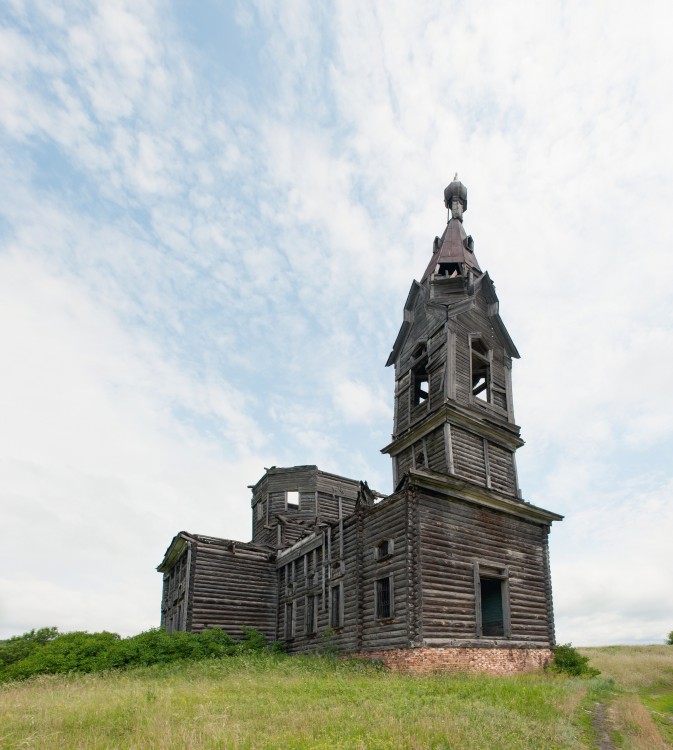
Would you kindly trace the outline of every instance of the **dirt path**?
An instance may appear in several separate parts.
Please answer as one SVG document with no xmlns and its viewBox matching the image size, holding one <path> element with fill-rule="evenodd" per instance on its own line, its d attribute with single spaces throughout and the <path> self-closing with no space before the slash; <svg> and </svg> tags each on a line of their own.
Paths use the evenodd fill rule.
<svg viewBox="0 0 673 750">
<path fill-rule="evenodd" d="M 600 702 L 596 702 L 592 714 L 593 725 L 597 736 L 596 743 L 596 747 L 600 750 L 617 750 L 609 735 L 609 727 L 610 723 L 609 718 L 608 711 L 605 704 Z"/>
</svg>

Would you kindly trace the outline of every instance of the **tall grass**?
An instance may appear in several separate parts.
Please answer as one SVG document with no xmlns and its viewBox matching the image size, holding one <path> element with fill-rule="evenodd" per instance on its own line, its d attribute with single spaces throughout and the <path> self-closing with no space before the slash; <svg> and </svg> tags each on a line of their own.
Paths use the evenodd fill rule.
<svg viewBox="0 0 673 750">
<path fill-rule="evenodd" d="M 187 662 L 96 674 L 44 676 L 0 687 L 0 748 L 30 747 L 38 750 L 74 748 L 154 750 L 224 748 L 330 748 L 402 749 L 443 748 L 517 750 L 562 750 L 589 747 L 574 716 L 587 688 L 584 682 L 538 675 L 498 678 L 477 675 L 414 677 L 386 673 L 371 665 L 313 656 L 305 657 L 253 653 L 195 663 Z"/>
<path fill-rule="evenodd" d="M 650 645 L 629 647 L 617 646 L 581 649 L 582 654 L 590 658 L 591 664 L 600 669 L 604 676 L 612 678 L 619 694 L 612 702 L 610 712 L 614 730 L 620 741 L 620 746 L 625 750 L 662 750 L 673 747 L 673 648 L 666 645 Z"/>
</svg>

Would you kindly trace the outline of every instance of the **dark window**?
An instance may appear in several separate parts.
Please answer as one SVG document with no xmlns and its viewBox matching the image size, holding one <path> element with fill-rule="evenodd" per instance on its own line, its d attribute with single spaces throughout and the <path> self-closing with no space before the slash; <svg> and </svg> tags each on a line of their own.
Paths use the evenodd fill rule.
<svg viewBox="0 0 673 750">
<path fill-rule="evenodd" d="M 375 560 L 382 560 L 387 558 L 391 556 L 393 552 L 393 539 L 384 539 L 378 543 L 375 549 Z"/>
<path fill-rule="evenodd" d="M 313 595 L 306 596 L 305 605 L 305 630 L 306 634 L 315 634 L 317 630 L 317 597 Z"/>
<path fill-rule="evenodd" d="M 285 611 L 285 638 L 293 638 L 295 633 L 294 605 L 293 601 L 286 604 Z"/>
<path fill-rule="evenodd" d="M 480 577 L 480 595 L 482 635 L 487 636 L 498 636 L 502 637 L 505 635 L 504 622 L 503 599 L 502 591 L 503 587 L 503 581 L 499 579 Z"/>
<path fill-rule="evenodd" d="M 335 628 L 339 628 L 343 625 L 342 608 L 342 589 L 340 584 L 331 588 L 330 595 L 330 627 Z"/>
<path fill-rule="evenodd" d="M 413 354 L 411 374 L 412 381 L 411 385 L 412 391 L 412 407 L 427 403 L 429 390 L 428 360 L 426 346 L 423 344 L 418 347 Z"/>
<path fill-rule="evenodd" d="M 491 359 L 489 350 L 480 338 L 475 338 L 471 340 L 471 385 L 473 397 L 490 403 L 492 399 L 491 390 Z"/>
<path fill-rule="evenodd" d="M 386 577 L 376 581 L 375 587 L 376 599 L 376 619 L 388 619 L 393 616 L 392 597 L 392 577 Z"/>
</svg>

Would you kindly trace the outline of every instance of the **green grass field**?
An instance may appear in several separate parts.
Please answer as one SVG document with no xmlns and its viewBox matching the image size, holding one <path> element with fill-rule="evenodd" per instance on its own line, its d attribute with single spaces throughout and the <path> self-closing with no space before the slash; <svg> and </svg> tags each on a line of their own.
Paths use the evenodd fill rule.
<svg viewBox="0 0 673 750">
<path fill-rule="evenodd" d="M 475 675 L 412 677 L 386 673 L 375 666 L 321 657 L 291 657 L 261 653 L 85 675 L 50 675 L 0 685 L 0 748 L 63 749 L 69 748 L 150 750 L 225 748 L 367 748 L 460 748 L 464 750 L 545 750 L 595 747 L 590 712 L 597 699 L 607 703 L 618 746 L 629 748 L 666 748 L 667 723 L 673 721 L 670 698 L 673 687 L 673 646 L 581 650 L 604 675 L 590 681 L 542 674 L 500 678 Z"/>
</svg>

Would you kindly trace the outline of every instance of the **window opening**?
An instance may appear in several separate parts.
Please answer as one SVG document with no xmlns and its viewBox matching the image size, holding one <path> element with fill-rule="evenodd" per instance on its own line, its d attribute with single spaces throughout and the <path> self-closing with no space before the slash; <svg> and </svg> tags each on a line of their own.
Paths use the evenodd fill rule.
<svg viewBox="0 0 673 750">
<path fill-rule="evenodd" d="M 491 359 L 489 350 L 480 338 L 471 339 L 471 370 L 472 392 L 473 397 L 491 403 Z"/>
<path fill-rule="evenodd" d="M 286 491 L 286 510 L 300 510 L 300 497 L 298 491 Z"/>
<path fill-rule="evenodd" d="M 286 638 L 293 638 L 295 634 L 294 606 L 294 602 L 287 602 L 285 609 L 285 634 Z"/>
<path fill-rule="evenodd" d="M 342 610 L 341 606 L 342 602 L 342 594 L 341 585 L 338 585 L 331 588 L 330 597 L 330 627 L 335 628 L 340 628 L 342 625 Z"/>
<path fill-rule="evenodd" d="M 487 636 L 505 636 L 504 623 L 503 600 L 502 592 L 503 581 L 499 579 L 480 577 L 480 595 L 482 631 L 482 635 Z"/>
<path fill-rule="evenodd" d="M 412 360 L 412 406 L 416 406 L 426 404 L 428 399 L 429 391 L 428 359 L 426 346 L 422 343 L 415 351 Z"/>
<path fill-rule="evenodd" d="M 393 549 L 393 539 L 384 539 L 378 543 L 375 549 L 375 560 L 382 560 L 392 555 Z"/>
<path fill-rule="evenodd" d="M 306 634 L 315 634 L 317 631 L 317 597 L 314 595 L 308 595 L 305 604 L 306 609 L 305 614 L 305 628 Z"/>
<path fill-rule="evenodd" d="M 261 520 L 263 518 L 264 512 L 264 505 L 263 501 L 259 501 L 256 506 L 256 516 L 257 520 Z"/>
<path fill-rule="evenodd" d="M 376 593 L 376 619 L 390 619 L 392 616 L 392 585 L 391 576 L 377 580 L 375 583 Z"/>
</svg>

